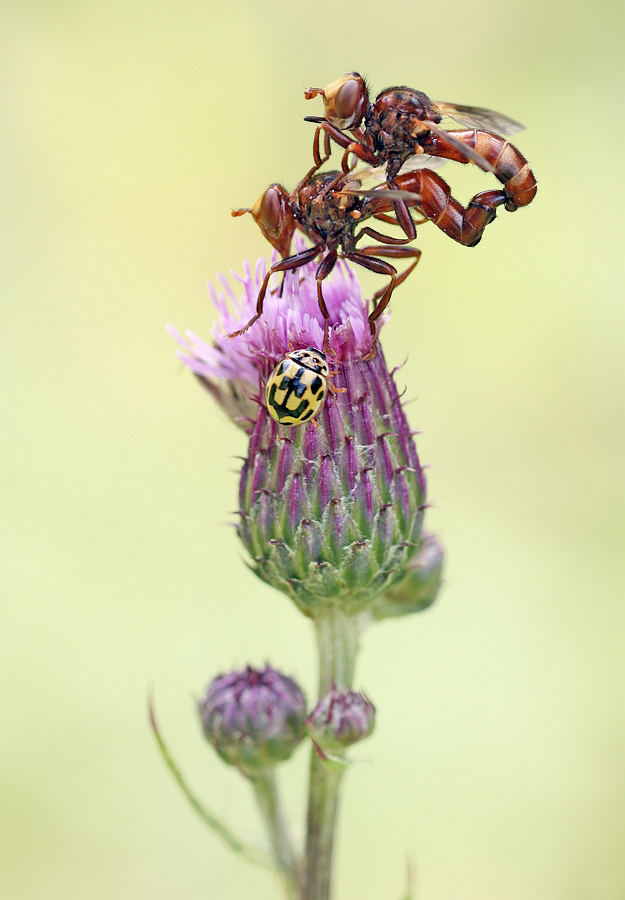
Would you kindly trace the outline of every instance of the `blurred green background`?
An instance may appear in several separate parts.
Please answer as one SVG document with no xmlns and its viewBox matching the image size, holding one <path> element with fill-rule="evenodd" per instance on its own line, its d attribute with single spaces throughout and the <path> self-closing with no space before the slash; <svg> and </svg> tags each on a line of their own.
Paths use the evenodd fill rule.
<svg viewBox="0 0 625 900">
<path fill-rule="evenodd" d="M 261 830 L 245 784 L 201 740 L 192 700 L 217 671 L 267 660 L 297 677 L 312 696 L 316 677 L 311 629 L 287 599 L 269 590 L 246 569 L 229 517 L 236 504 L 236 455 L 245 453 L 245 440 L 177 362 L 165 322 L 208 336 L 213 317 L 204 282 L 267 251 L 251 219 L 231 219 L 229 209 L 252 203 L 272 180 L 292 187 L 310 164 L 312 128 L 301 119 L 322 109 L 302 99 L 305 86 L 326 84 L 352 68 L 367 74 L 374 91 L 405 82 L 439 99 L 492 107 L 527 124 L 516 141 L 540 180 L 537 200 L 514 216 L 502 212 L 477 249 L 460 248 L 431 226 L 419 229 L 422 263 L 396 295 L 382 342 L 390 365 L 400 364 L 422 460 L 429 468 L 430 525 L 448 547 L 447 581 L 439 602 L 424 615 L 380 625 L 366 634 L 357 680 L 379 707 L 377 734 L 357 751 L 345 785 L 336 894 L 339 900 L 392 900 L 401 893 L 408 857 L 416 873 L 418 900 L 623 900 L 623 786 L 623 417 L 623 233 L 623 7 L 615 2 L 463 2 L 259 3 L 23 0 L 2 3 L 2 151 L 3 485 L 0 896 L 12 900 L 277 898 L 273 878 L 234 859 L 196 820 L 159 760 L 145 721 L 146 693 L 153 684 L 163 731 L 197 791 L 236 828 L 251 835 Z M 283 771 L 292 820 L 302 822 L 305 751 Z M 477 190 L 494 186 L 482 173 L 451 164 L 441 171 L 464 202 Z"/>
</svg>

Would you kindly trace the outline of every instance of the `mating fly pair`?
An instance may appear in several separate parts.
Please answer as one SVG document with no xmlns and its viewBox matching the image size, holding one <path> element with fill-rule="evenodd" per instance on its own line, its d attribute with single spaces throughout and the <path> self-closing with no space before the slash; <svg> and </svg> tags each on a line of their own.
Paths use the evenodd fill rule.
<svg viewBox="0 0 625 900">
<path fill-rule="evenodd" d="M 487 128 L 509 135 L 524 127 L 505 116 L 486 109 L 432 102 L 424 93 L 404 86 L 383 90 L 372 103 L 366 86 L 359 73 L 350 73 L 324 88 L 310 88 L 305 92 L 306 100 L 322 95 L 325 117 L 306 117 L 318 126 L 313 141 L 314 165 L 290 195 L 280 184 L 272 184 L 251 209 L 233 210 L 235 216 L 250 212 L 264 235 L 283 258 L 268 271 L 258 295 L 256 313 L 244 327 L 228 337 L 242 334 L 261 316 L 269 279 L 275 273 L 293 270 L 308 263 L 324 252 L 316 273 L 318 304 L 325 321 L 324 352 L 328 350 L 329 318 L 321 287 L 340 255 L 372 271 L 390 276 L 389 285 L 375 293 L 369 323 L 373 339 L 371 354 L 375 354 L 376 321 L 387 306 L 395 287 L 405 280 L 420 259 L 420 250 L 407 246 L 417 235 L 411 209 L 438 226 L 447 236 L 466 246 L 476 246 L 500 205 L 510 212 L 529 204 L 536 194 L 536 181 L 523 155 L 505 138 Z M 497 177 L 503 188 L 477 193 L 465 208 L 453 198 L 448 184 L 427 166 L 431 158 L 474 164 Z M 374 168 L 383 166 L 386 183 L 367 191 L 361 187 L 365 173 L 350 168 L 350 154 Z M 330 140 L 343 147 L 342 171 L 318 172 L 330 155 Z M 368 218 L 400 226 L 405 237 L 391 237 L 362 224 Z M 298 254 L 289 255 L 294 231 L 301 230 L 313 245 Z M 470 129 L 446 131 L 439 125 L 445 115 Z M 379 257 L 413 260 L 400 276 L 394 266 Z M 379 243 L 356 248 L 364 236 Z M 321 132 L 324 138 L 324 157 L 320 152 Z"/>
</svg>

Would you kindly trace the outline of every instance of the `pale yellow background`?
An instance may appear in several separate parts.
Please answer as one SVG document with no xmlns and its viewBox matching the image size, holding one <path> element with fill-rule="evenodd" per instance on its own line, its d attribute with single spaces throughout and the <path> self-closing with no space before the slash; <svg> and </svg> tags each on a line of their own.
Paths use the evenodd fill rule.
<svg viewBox="0 0 625 900">
<path fill-rule="evenodd" d="M 272 180 L 292 186 L 309 166 L 312 127 L 301 120 L 322 107 L 303 100 L 303 90 L 355 68 L 368 75 L 374 91 L 406 81 L 437 99 L 491 106 L 527 123 L 517 142 L 534 167 L 541 188 L 533 206 L 512 216 L 502 211 L 477 249 L 461 248 L 431 226 L 418 230 L 423 262 L 396 295 L 383 343 L 390 364 L 400 364 L 422 460 L 429 465 L 430 524 L 448 548 L 447 582 L 439 604 L 422 616 L 381 625 L 366 636 L 357 679 L 380 709 L 376 735 L 359 749 L 346 782 L 339 845 L 337 900 L 394 900 L 402 889 L 407 857 L 418 875 L 418 900 L 623 900 L 623 861 L 622 370 L 623 228 L 622 20 L 617 2 L 360 2 L 256 3 L 18 0 L 2 4 L 2 146 L 4 533 L 2 568 L 0 897 L 10 900 L 270 900 L 278 895 L 273 879 L 236 861 L 195 819 L 158 759 L 146 722 L 145 700 L 152 683 L 165 733 L 199 794 L 238 829 L 253 835 L 260 829 L 244 782 L 220 764 L 200 737 L 192 700 L 217 671 L 267 660 L 298 677 L 312 694 L 315 664 L 308 621 L 246 570 L 234 531 L 224 526 L 236 504 L 236 457 L 246 442 L 175 360 L 165 322 L 208 335 L 213 315 L 204 282 L 267 250 L 251 219 L 230 219 L 229 208 L 251 204 Z M 305 751 L 284 771 L 291 817 L 302 822 Z M 473 191 L 494 186 L 486 176 L 449 164 L 443 172 L 466 203 Z"/>
</svg>

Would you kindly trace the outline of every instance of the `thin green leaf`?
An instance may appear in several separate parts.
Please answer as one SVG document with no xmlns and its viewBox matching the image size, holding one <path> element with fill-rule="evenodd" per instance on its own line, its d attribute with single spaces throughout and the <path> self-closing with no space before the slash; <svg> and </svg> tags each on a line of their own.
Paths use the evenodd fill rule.
<svg viewBox="0 0 625 900">
<path fill-rule="evenodd" d="M 170 772 L 186 797 L 192 807 L 205 825 L 224 841 L 231 850 L 252 864 L 275 871 L 275 867 L 268 856 L 260 850 L 247 845 L 234 835 L 232 831 L 204 806 L 202 802 L 195 796 L 173 758 L 160 732 L 155 715 L 152 696 L 148 696 L 148 704 L 149 722 L 161 755 Z"/>
</svg>

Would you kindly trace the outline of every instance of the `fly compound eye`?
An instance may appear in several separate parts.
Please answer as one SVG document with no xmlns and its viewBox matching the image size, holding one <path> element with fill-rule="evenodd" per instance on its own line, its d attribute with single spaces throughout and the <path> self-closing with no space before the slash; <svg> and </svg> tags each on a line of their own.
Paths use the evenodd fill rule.
<svg viewBox="0 0 625 900">
<path fill-rule="evenodd" d="M 361 94 L 361 86 L 358 81 L 351 79 L 343 84 L 339 89 L 336 95 L 335 102 L 335 108 L 336 114 L 339 118 L 348 120 L 354 117 Z"/>
<path fill-rule="evenodd" d="M 368 93 L 362 77 L 356 73 L 350 73 L 325 87 L 323 94 L 326 120 L 339 129 L 350 129 L 356 127 L 364 116 L 368 100 Z"/>
<path fill-rule="evenodd" d="M 261 199 L 260 204 L 260 215 L 266 228 L 271 231 L 275 231 L 279 228 L 282 218 L 282 210 L 280 194 L 276 188 L 271 187 L 266 190 Z"/>
<path fill-rule="evenodd" d="M 288 196 L 280 184 L 274 184 L 269 186 L 263 194 L 256 202 L 251 210 L 252 215 L 263 234 L 284 257 L 288 255 L 292 233 L 289 227 L 289 221 Z"/>
</svg>

